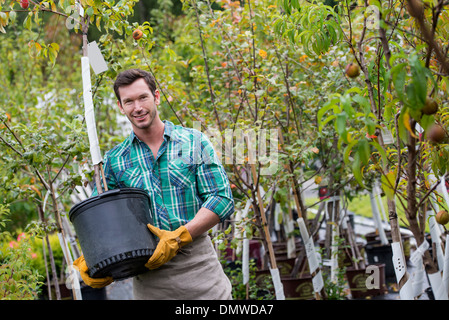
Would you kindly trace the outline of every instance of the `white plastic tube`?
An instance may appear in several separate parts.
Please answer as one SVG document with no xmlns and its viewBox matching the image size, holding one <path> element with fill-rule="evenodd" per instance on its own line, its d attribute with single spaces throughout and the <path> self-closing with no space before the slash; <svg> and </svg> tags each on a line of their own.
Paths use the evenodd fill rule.
<svg viewBox="0 0 449 320">
<path fill-rule="evenodd" d="M 428 210 L 430 211 L 427 211 L 427 217 L 429 225 L 429 229 L 431 236 L 432 242 L 435 244 L 437 260 L 438 264 L 439 270 L 443 270 L 444 266 L 444 255 L 442 250 L 440 237 L 441 235 L 441 231 L 439 228 L 439 226 L 436 221 L 434 213 L 432 210 Z"/>
<path fill-rule="evenodd" d="M 85 56 L 81 58 L 82 66 L 83 93 L 84 104 L 85 110 L 85 117 L 90 147 L 91 158 L 93 165 L 97 165 L 103 161 L 102 158 L 99 145 L 95 122 L 95 118 L 93 106 L 92 93 L 91 82 L 90 69 L 89 58 Z"/>
<path fill-rule="evenodd" d="M 246 238 L 246 235 L 244 239 L 243 238 L 243 243 L 242 262 L 242 266 L 243 284 L 245 284 L 246 285 L 249 281 L 249 239 Z"/>
<path fill-rule="evenodd" d="M 331 281 L 336 282 L 337 278 L 338 260 L 338 242 L 337 242 L 339 235 L 339 227 L 336 220 L 336 213 L 340 211 L 340 207 L 336 207 L 337 202 L 339 204 L 340 196 L 334 196 L 327 199 L 325 207 L 328 212 L 328 203 L 332 201 L 332 213 L 327 212 L 328 222 L 332 222 L 331 239 L 331 254 L 330 258 L 331 276 Z"/>
<path fill-rule="evenodd" d="M 280 217 L 278 216 L 282 214 L 283 220 L 283 224 L 284 230 L 287 235 L 291 234 L 294 230 L 294 225 L 293 221 L 288 213 L 281 212 L 281 208 L 280 203 L 276 203 L 275 208 L 276 217 Z M 287 240 L 287 257 L 290 258 L 295 258 L 296 256 L 296 249 L 295 240 L 294 236 L 289 236 Z"/>
<path fill-rule="evenodd" d="M 442 277 L 443 285 L 447 292 L 449 292 L 449 237 L 447 234 L 446 236 L 446 244 L 445 249 L 444 264 Z"/>
<path fill-rule="evenodd" d="M 309 235 L 303 218 L 301 217 L 297 219 L 300 232 L 305 245 L 306 254 L 308 261 L 310 273 L 313 274 L 319 267 L 319 262 L 312 237 L 309 237 Z M 324 286 L 324 284 L 321 271 L 319 270 L 312 279 L 313 284 L 315 292 L 320 293 L 320 292 Z"/>
<path fill-rule="evenodd" d="M 449 196 L 448 192 L 446 188 L 445 180 L 444 176 L 440 178 L 440 181 L 439 188 L 447 204 L 449 205 Z"/>
<path fill-rule="evenodd" d="M 415 271 L 413 275 L 412 283 L 414 295 L 415 298 L 420 296 L 424 289 L 424 283 L 426 274 L 423 263 L 423 256 L 429 247 L 428 241 L 424 241 L 413 253 L 410 257 L 410 261 L 415 267 Z"/>
<path fill-rule="evenodd" d="M 332 224 L 332 228 L 331 255 L 331 281 L 335 282 L 336 283 L 337 282 L 338 262 L 338 254 L 339 254 L 338 250 L 338 246 L 339 230 L 338 226 L 334 224 L 333 226 Z"/>
<path fill-rule="evenodd" d="M 401 246 L 401 242 L 392 242 L 391 246 L 392 248 L 392 255 L 393 264 L 395 271 L 397 282 L 399 283 L 406 273 L 406 264 L 404 260 L 404 255 Z M 399 291 L 401 300 L 414 300 L 414 295 L 413 288 L 411 279 L 409 278 Z"/>
<path fill-rule="evenodd" d="M 243 245 L 242 260 L 242 266 L 243 284 L 245 284 L 246 285 L 249 281 L 249 239 L 247 238 L 246 231 L 243 231 L 243 240 L 242 247 Z M 251 199 L 248 199 L 242 213 L 241 218 L 244 219 L 247 217 L 249 209 L 250 208 L 252 203 Z"/>
<path fill-rule="evenodd" d="M 77 300 L 82 300 L 82 296 L 80 288 L 80 284 L 77 273 L 75 271 L 73 267 L 73 262 L 69 249 L 67 245 L 67 242 L 63 235 L 59 231 L 58 236 L 58 237 L 65 259 L 68 264 L 69 271 L 69 275 L 66 280 L 66 285 L 69 289 L 73 289 L 76 301 Z"/>
<path fill-rule="evenodd" d="M 388 245 L 388 243 L 389 243 L 384 230 L 380 214 L 376 200 L 374 193 L 375 192 L 371 192 L 370 195 L 370 199 L 372 210 L 373 216 L 379 235 L 381 242 L 384 245 Z"/>
<path fill-rule="evenodd" d="M 272 277 L 273 285 L 274 285 L 276 298 L 278 300 L 285 300 L 285 296 L 283 288 L 283 285 L 280 278 L 279 269 L 275 268 L 276 269 L 271 269 L 270 267 L 270 272 Z"/>
<path fill-rule="evenodd" d="M 435 300 L 448 300 L 448 295 L 447 290 L 448 289 L 444 288 L 440 272 L 437 272 L 432 274 L 428 274 L 429 281 L 435 298 Z"/>
</svg>

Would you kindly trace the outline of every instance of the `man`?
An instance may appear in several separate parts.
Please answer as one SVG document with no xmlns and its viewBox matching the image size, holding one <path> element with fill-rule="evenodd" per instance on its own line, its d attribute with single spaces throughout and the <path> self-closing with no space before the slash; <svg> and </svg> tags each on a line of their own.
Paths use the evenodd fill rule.
<svg viewBox="0 0 449 320">
<path fill-rule="evenodd" d="M 130 120 L 133 129 L 129 137 L 105 155 L 105 176 L 109 189 L 129 187 L 135 187 L 145 189 L 151 197 L 151 210 L 154 225 L 148 225 L 149 229 L 160 239 L 154 253 L 145 266 L 150 270 L 133 278 L 134 299 L 231 299 L 231 284 L 222 269 L 207 232 L 211 228 L 228 217 L 234 211 L 234 204 L 228 178 L 210 142 L 205 135 L 196 130 L 181 127 L 160 119 L 157 108 L 160 102 L 160 95 L 154 79 L 150 73 L 137 69 L 130 69 L 119 74 L 114 85 L 119 110 Z M 80 257 L 74 264 L 78 267 L 85 283 L 94 287 L 102 287 L 112 282 L 112 278 L 93 279 L 88 276 L 84 258 Z"/>
</svg>

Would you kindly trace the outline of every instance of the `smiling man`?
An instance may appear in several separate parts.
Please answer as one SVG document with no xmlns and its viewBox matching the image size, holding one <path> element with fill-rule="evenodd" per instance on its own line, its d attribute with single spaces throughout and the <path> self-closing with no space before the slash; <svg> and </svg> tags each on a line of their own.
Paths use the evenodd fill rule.
<svg viewBox="0 0 449 320">
<path fill-rule="evenodd" d="M 196 130 L 182 127 L 160 119 L 157 108 L 160 103 L 160 95 L 154 79 L 150 73 L 139 69 L 130 69 L 119 74 L 114 85 L 119 110 L 130 120 L 133 129 L 128 138 L 108 152 L 105 156 L 104 168 L 106 181 L 109 189 L 132 187 L 145 189 L 151 198 L 150 208 L 154 224 L 147 227 L 160 239 L 154 253 L 147 263 L 148 272 L 134 277 L 133 281 L 134 299 L 231 299 L 231 285 L 222 268 L 207 232 L 211 228 L 228 217 L 234 211 L 234 203 L 227 175 L 210 142 L 205 135 Z M 90 279 L 86 272 L 81 272 L 84 282 L 99 287 L 109 284 L 112 279 Z M 80 270 L 87 270 L 82 259 L 76 263 Z"/>
</svg>

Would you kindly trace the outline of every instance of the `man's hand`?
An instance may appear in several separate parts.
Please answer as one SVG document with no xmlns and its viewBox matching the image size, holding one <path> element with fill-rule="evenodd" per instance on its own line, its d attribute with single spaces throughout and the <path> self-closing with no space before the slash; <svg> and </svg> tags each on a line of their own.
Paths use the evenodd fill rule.
<svg viewBox="0 0 449 320">
<path fill-rule="evenodd" d="M 108 285 L 113 282 L 113 278 L 111 277 L 99 278 L 92 278 L 87 274 L 88 269 L 87 265 L 85 261 L 84 256 L 80 257 L 74 261 L 73 265 L 78 269 L 83 280 L 85 284 L 93 288 L 102 288 Z"/>
<path fill-rule="evenodd" d="M 149 224 L 147 226 L 151 232 L 157 236 L 160 240 L 152 256 L 145 265 L 150 270 L 158 268 L 173 258 L 178 252 L 180 248 L 189 243 L 192 242 L 192 238 L 189 232 L 185 226 L 180 227 L 174 231 L 168 231 L 162 230 Z"/>
</svg>

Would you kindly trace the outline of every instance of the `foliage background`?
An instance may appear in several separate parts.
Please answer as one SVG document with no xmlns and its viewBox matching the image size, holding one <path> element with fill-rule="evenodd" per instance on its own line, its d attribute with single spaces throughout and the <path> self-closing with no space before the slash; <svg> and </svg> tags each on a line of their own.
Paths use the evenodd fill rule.
<svg viewBox="0 0 449 320">
<path fill-rule="evenodd" d="M 198 120 L 202 129 L 213 138 L 222 139 L 226 129 L 280 132 L 283 142 L 276 151 L 279 155 L 277 171 L 270 175 L 259 175 L 254 186 L 248 177 L 252 174 L 246 160 L 242 163 L 222 157 L 233 188 L 237 211 L 242 210 L 248 198 L 257 202 L 256 193 L 259 184 L 266 192 L 265 205 L 280 203 L 284 213 L 296 205 L 290 196 L 292 178 L 299 191 L 304 182 L 313 179 L 317 185 L 328 185 L 332 194 L 342 193 L 349 200 L 371 189 L 374 181 L 380 180 L 391 205 L 400 207 L 402 224 L 413 228 L 419 245 L 427 228 L 425 214 L 431 194 L 437 209 L 446 207 L 442 197 L 433 190 L 435 178 L 446 174 L 449 152 L 447 140 L 437 144 L 427 141 L 427 131 L 435 122 L 447 129 L 447 69 L 435 53 L 439 47 L 447 57 L 448 14 L 443 1 L 424 1 L 425 8 L 419 17 L 410 16 L 405 1 L 276 1 L 177 1 L 173 0 L 115 1 L 84 0 L 80 2 L 90 20 L 87 36 L 89 42 L 97 42 L 109 67 L 108 71 L 92 77 L 96 121 L 101 150 L 105 152 L 124 139 L 130 131 L 116 108 L 112 85 L 118 72 L 133 66 L 151 71 L 157 79 L 163 98 L 159 111 L 162 118 L 190 127 Z M 31 1 L 29 9 L 22 9 L 17 1 L 0 1 L 0 109 L 0 201 L 11 209 L 11 221 L 3 227 L 13 238 L 25 231 L 30 222 L 39 221 L 40 227 L 48 232 L 61 227 L 60 216 L 66 216 L 76 198 L 78 187 L 92 183 L 93 171 L 89 164 L 88 140 L 85 132 L 80 65 L 82 53 L 82 30 L 65 26 L 75 1 L 61 1 Z M 440 104 L 439 113 L 429 116 L 419 113 L 427 97 L 432 97 Z M 380 25 L 374 29 L 369 26 L 367 8 L 375 9 L 383 15 Z M 421 17 L 431 22 L 433 42 L 421 35 Z M 348 63 L 358 64 L 362 71 L 358 78 L 350 78 L 344 74 Z M 395 139 L 391 145 L 384 145 L 381 132 L 387 127 Z M 137 41 L 130 36 L 135 28 L 143 29 L 144 37 Z M 241 227 L 256 232 L 252 219 Z M 298 211 L 306 212 L 307 205 L 300 200 Z M 419 138 L 417 123 L 425 130 Z M 270 162 L 261 162 L 258 169 L 268 166 Z"/>
</svg>

